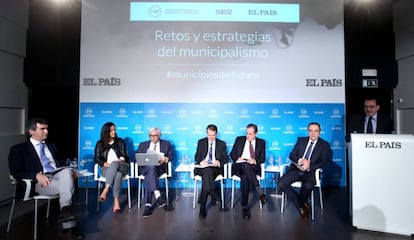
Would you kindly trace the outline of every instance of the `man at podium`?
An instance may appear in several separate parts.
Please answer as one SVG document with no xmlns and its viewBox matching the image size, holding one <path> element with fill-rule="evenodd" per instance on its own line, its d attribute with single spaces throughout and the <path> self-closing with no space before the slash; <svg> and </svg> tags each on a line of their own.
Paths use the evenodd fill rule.
<svg viewBox="0 0 414 240">
<path fill-rule="evenodd" d="M 347 147 L 348 148 L 351 133 L 363 133 L 374 134 L 378 133 L 385 134 L 389 134 L 394 132 L 394 128 L 392 119 L 388 116 L 379 112 L 380 106 L 378 103 L 376 98 L 372 97 L 367 97 L 364 102 L 364 114 L 356 114 L 352 116 L 348 125 L 346 137 Z"/>
</svg>

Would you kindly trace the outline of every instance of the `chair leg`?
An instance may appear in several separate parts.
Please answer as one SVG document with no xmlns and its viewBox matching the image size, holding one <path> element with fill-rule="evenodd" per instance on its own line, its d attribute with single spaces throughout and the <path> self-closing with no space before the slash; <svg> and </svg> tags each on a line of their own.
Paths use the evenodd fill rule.
<svg viewBox="0 0 414 240">
<path fill-rule="evenodd" d="M 197 181 L 198 180 L 194 179 L 194 183 L 193 198 L 193 208 L 195 208 L 196 204 L 196 198 L 198 198 L 198 192 L 197 185 Z"/>
<path fill-rule="evenodd" d="M 127 185 L 128 190 L 127 188 L 128 194 L 128 205 L 130 209 L 131 207 L 131 200 L 130 185 L 130 180 L 128 177 L 127 182 L 128 187 Z"/>
<path fill-rule="evenodd" d="M 285 198 L 285 194 L 286 193 L 282 192 L 281 201 L 281 207 L 280 212 L 283 213 L 284 211 Z"/>
<path fill-rule="evenodd" d="M 232 185 L 231 200 L 231 208 L 234 208 L 234 191 L 235 185 L 234 187 L 235 183 L 233 179 L 232 180 Z"/>
<path fill-rule="evenodd" d="M 141 185 L 141 179 L 138 179 L 138 201 L 137 199 L 138 203 L 138 209 L 140 208 L 141 204 L 141 190 L 142 192 Z"/>
<path fill-rule="evenodd" d="M 224 184 L 223 179 L 220 180 L 221 190 L 221 206 L 223 210 L 224 208 L 224 199 L 225 201 L 224 196 Z"/>
<path fill-rule="evenodd" d="M 168 178 L 165 178 L 165 182 L 166 194 L 166 203 L 168 207 L 169 205 L 169 189 L 168 182 Z"/>
<path fill-rule="evenodd" d="M 35 208 L 34 223 L 34 239 L 37 239 L 37 223 L 38 207 L 38 199 L 35 199 Z"/>
<path fill-rule="evenodd" d="M 97 195 L 97 207 L 96 211 L 99 212 L 99 210 L 100 204 L 99 199 L 101 188 L 101 184 L 99 181 L 98 183 L 97 186 L 98 184 Z"/>
<path fill-rule="evenodd" d="M 259 209 L 262 210 L 263 206 L 263 205 L 260 200 L 259 198 Z M 259 180 L 259 187 L 266 185 L 263 183 L 262 185 L 262 180 Z M 266 190 L 264 186 L 263 189 L 264 195 Z M 260 196 L 259 197 L 260 199 Z"/>
<path fill-rule="evenodd" d="M 311 209 L 312 207 L 311 212 L 312 221 L 313 220 L 315 220 L 314 205 L 314 190 L 312 190 L 311 193 Z"/>
<path fill-rule="evenodd" d="M 320 207 L 322 211 L 323 209 L 323 205 L 322 190 L 320 186 L 319 189 L 319 196 L 320 200 L 319 198 L 320 202 Z"/>
<path fill-rule="evenodd" d="M 49 216 L 50 210 L 50 201 L 52 200 L 48 199 L 47 202 L 48 200 L 47 205 L 46 218 L 50 217 Z"/>
<path fill-rule="evenodd" d="M 11 231 L 10 230 L 11 222 L 13 217 L 15 204 L 16 202 L 15 198 L 13 198 L 12 204 L 10 212 L 9 217 L 7 228 L 7 232 Z"/>
</svg>

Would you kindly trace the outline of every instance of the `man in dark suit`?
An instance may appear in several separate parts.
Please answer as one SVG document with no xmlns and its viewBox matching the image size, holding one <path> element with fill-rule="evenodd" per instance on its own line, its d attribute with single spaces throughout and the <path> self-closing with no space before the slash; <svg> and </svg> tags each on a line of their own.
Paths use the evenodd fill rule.
<svg viewBox="0 0 414 240">
<path fill-rule="evenodd" d="M 246 126 L 246 136 L 238 136 L 236 139 L 230 154 L 230 156 L 233 161 L 232 169 L 233 173 L 241 178 L 240 188 L 241 192 L 241 201 L 243 218 L 248 219 L 251 217 L 250 210 L 248 206 L 248 198 L 251 186 L 255 189 L 259 195 L 259 199 L 263 205 L 267 200 L 266 196 L 263 193 L 260 188 L 259 182 L 256 177 L 256 175 L 260 174 L 260 164 L 265 162 L 265 140 L 256 137 L 257 133 L 257 125 L 251 123 Z"/>
<path fill-rule="evenodd" d="M 326 163 L 332 159 L 332 151 L 329 143 L 320 137 L 321 128 L 319 123 L 312 122 L 308 124 L 308 137 L 299 137 L 294 147 L 289 156 L 292 163 L 287 170 L 278 183 L 280 190 L 286 193 L 288 197 L 296 206 L 302 218 L 308 219 L 311 208 L 307 201 L 308 198 L 315 184 L 315 170 L 323 167 Z M 295 181 L 302 181 L 302 186 L 299 195 L 291 185 Z"/>
<path fill-rule="evenodd" d="M 33 182 L 31 192 L 44 195 L 52 195 L 59 194 L 59 200 L 61 212 L 59 220 L 62 224 L 62 230 L 66 237 L 70 239 L 83 239 L 83 235 L 77 231 L 75 218 L 71 211 L 72 199 L 72 194 L 74 191 L 74 180 L 71 168 L 62 168 L 65 162 L 58 158 L 57 148 L 54 144 L 44 143 L 48 135 L 48 123 L 43 119 L 29 119 L 27 123 L 27 131 L 29 136 L 29 140 L 11 147 L 8 159 L 9 163 L 10 173 L 18 182 L 24 179 L 31 179 Z M 18 184 L 17 187 L 25 187 L 24 185 Z M 18 189 L 18 191 L 24 191 L 24 189 Z"/>
<path fill-rule="evenodd" d="M 217 197 L 214 190 L 214 181 L 216 177 L 220 174 L 224 174 L 224 170 L 223 165 L 228 161 L 228 157 L 225 142 L 217 138 L 218 129 L 216 125 L 209 124 L 206 129 L 207 137 L 198 140 L 196 153 L 195 154 L 195 161 L 198 167 L 195 168 L 195 175 L 199 175 L 202 176 L 202 188 L 199 201 L 200 203 L 200 211 L 199 216 L 204 219 L 207 215 L 206 209 L 206 205 L 208 194 L 211 196 L 213 204 L 215 204 L 217 200 Z"/>
<path fill-rule="evenodd" d="M 146 141 L 140 143 L 138 148 L 136 152 L 139 153 L 154 152 L 163 154 L 159 161 L 160 165 L 158 166 L 141 166 L 139 170 L 140 174 L 145 175 L 145 196 L 146 200 L 145 209 L 143 215 L 144 218 L 147 218 L 151 216 L 153 212 L 153 197 L 155 197 L 156 203 L 159 207 L 163 207 L 166 203 L 165 198 L 161 194 L 159 190 L 159 176 L 167 172 L 167 163 L 173 160 L 173 150 L 171 145 L 169 141 L 164 140 L 160 139 L 161 137 L 161 132 L 159 128 L 152 128 L 149 132 L 149 136 L 150 140 Z"/>
<path fill-rule="evenodd" d="M 364 102 L 364 107 L 365 113 L 364 115 L 360 114 L 356 114 L 352 116 L 348 125 L 346 138 L 347 146 L 348 147 L 350 140 L 350 133 L 370 133 L 374 134 L 378 133 L 385 134 L 389 134 L 393 133 L 394 129 L 393 122 L 390 117 L 379 112 L 380 106 L 377 102 L 377 98 L 369 97 Z"/>
</svg>

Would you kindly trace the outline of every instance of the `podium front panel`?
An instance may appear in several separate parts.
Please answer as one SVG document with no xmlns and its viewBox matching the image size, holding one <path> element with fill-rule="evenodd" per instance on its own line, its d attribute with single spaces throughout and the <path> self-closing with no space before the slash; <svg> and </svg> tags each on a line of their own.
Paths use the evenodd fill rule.
<svg viewBox="0 0 414 240">
<path fill-rule="evenodd" d="M 360 229 L 406 235 L 410 235 L 414 233 L 414 212 L 412 208 L 414 203 L 414 183 L 413 179 L 414 161 L 414 139 L 413 135 L 380 134 L 351 134 L 350 159 L 350 209 L 353 226 Z"/>
</svg>

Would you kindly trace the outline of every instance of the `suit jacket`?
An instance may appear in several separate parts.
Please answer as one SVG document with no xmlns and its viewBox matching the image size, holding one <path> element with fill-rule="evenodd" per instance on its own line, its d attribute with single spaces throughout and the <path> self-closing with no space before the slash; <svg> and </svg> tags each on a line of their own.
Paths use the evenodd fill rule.
<svg viewBox="0 0 414 240">
<path fill-rule="evenodd" d="M 224 169 L 223 167 L 226 162 L 228 162 L 229 158 L 227 153 L 226 144 L 225 142 L 219 139 L 216 139 L 216 143 L 215 150 L 214 155 L 215 153 L 215 159 L 220 162 L 220 171 L 222 175 L 224 173 Z M 209 149 L 209 145 L 208 138 L 206 137 L 199 140 L 198 140 L 196 153 L 195 154 L 195 162 L 200 165 L 200 162 L 204 160 L 208 153 Z"/>
<path fill-rule="evenodd" d="M 364 133 L 365 121 L 365 115 L 359 114 L 352 116 L 348 125 L 347 130 L 346 141 L 350 143 L 350 134 L 355 132 L 358 133 Z M 388 116 L 380 113 L 377 113 L 377 124 L 376 131 L 374 132 L 381 134 L 390 134 L 394 131 L 394 127 L 392 119 Z"/>
<path fill-rule="evenodd" d="M 165 156 L 169 158 L 169 161 L 173 161 L 173 156 L 174 158 L 172 146 L 169 141 L 164 140 L 160 139 L 159 141 L 160 145 L 160 152 L 164 153 L 164 157 Z M 139 153 L 146 153 L 150 145 L 151 141 L 149 140 L 140 143 L 136 152 Z M 165 163 L 161 165 L 165 173 L 166 171 L 167 173 L 167 164 Z"/>
<path fill-rule="evenodd" d="M 235 162 L 236 162 L 238 158 L 242 155 L 245 143 L 246 143 L 246 136 L 240 136 L 236 138 L 236 139 L 230 154 L 231 159 Z M 264 140 L 260 138 L 256 138 L 255 145 L 256 143 L 255 150 L 255 159 L 258 167 L 259 173 L 260 171 L 259 165 L 265 162 L 265 142 Z"/>
<path fill-rule="evenodd" d="M 34 188 L 37 182 L 36 178 L 36 174 L 44 170 L 39 157 L 35 148 L 31 142 L 29 141 L 22 143 L 18 144 L 11 147 L 8 158 L 10 174 L 18 181 L 20 181 L 23 179 L 31 179 L 33 182 L 31 191 L 31 195 L 35 194 L 34 193 Z M 46 143 L 46 144 L 54 159 L 57 167 L 62 167 L 64 164 L 63 160 L 59 160 L 56 145 Z M 24 191 L 25 184 L 18 184 L 17 195 L 20 195 L 21 191 Z"/>
<path fill-rule="evenodd" d="M 311 162 L 310 167 L 310 172 L 314 173 L 317 168 L 322 168 L 328 161 L 332 160 L 332 156 L 333 156 L 331 148 L 329 143 L 320 137 L 313 148 L 312 153 L 310 158 Z M 290 154 L 290 160 L 297 163 L 299 159 L 303 157 L 310 137 L 299 137 L 293 149 Z M 295 165 L 291 164 L 288 170 L 293 169 L 297 169 Z"/>
</svg>

